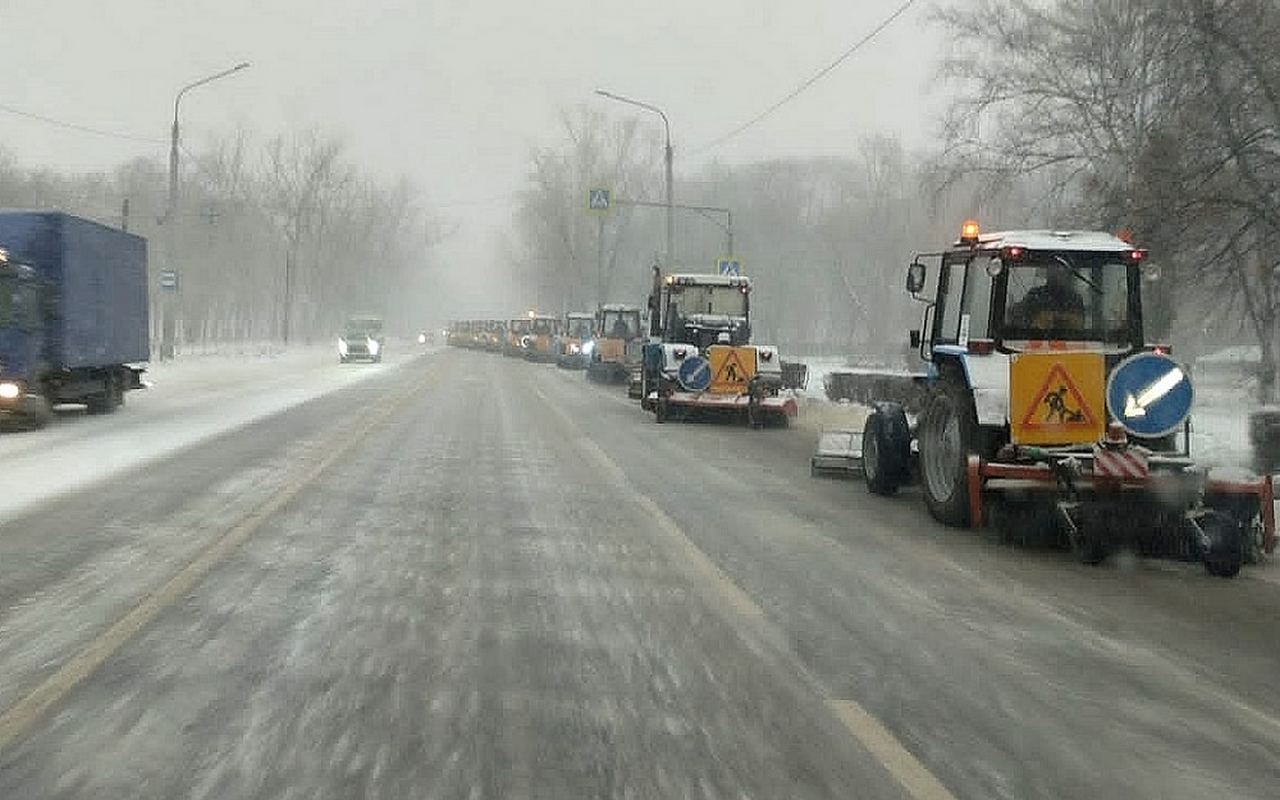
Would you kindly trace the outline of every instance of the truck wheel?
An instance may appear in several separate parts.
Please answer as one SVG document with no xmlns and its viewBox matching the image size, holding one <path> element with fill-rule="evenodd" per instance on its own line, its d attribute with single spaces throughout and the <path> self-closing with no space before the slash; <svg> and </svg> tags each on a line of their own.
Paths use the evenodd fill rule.
<svg viewBox="0 0 1280 800">
<path fill-rule="evenodd" d="M 1204 554 L 1204 565 L 1209 574 L 1219 577 L 1230 578 L 1238 575 L 1244 560 L 1244 534 L 1241 526 L 1231 515 L 1217 511 L 1213 511 L 1200 518 L 1199 523 L 1208 540 L 1208 548 Z"/>
<path fill-rule="evenodd" d="M 976 451 L 979 433 L 973 400 L 967 389 L 954 379 L 943 378 L 928 401 L 919 425 L 919 442 L 921 478 L 926 504 L 934 518 L 948 526 L 963 527 L 970 523 L 970 514 L 967 481 L 967 460 L 970 453 Z"/>
<path fill-rule="evenodd" d="M 888 496 L 895 494 L 906 481 L 910 455 L 910 433 L 905 414 L 901 406 L 895 403 L 879 403 L 865 422 L 862 440 L 862 464 L 867 487 L 873 494 Z"/>
</svg>

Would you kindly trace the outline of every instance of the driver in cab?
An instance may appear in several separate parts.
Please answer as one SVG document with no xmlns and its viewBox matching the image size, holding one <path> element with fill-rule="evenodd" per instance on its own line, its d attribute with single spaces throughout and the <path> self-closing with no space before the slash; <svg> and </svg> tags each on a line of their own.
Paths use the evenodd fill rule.
<svg viewBox="0 0 1280 800">
<path fill-rule="evenodd" d="M 1011 322 L 1018 327 L 1048 331 L 1071 331 L 1082 330 L 1085 326 L 1085 303 L 1077 288 L 1071 270 L 1065 265 L 1055 264 L 1046 268 L 1044 283 L 1031 289 L 1011 310 Z"/>
</svg>

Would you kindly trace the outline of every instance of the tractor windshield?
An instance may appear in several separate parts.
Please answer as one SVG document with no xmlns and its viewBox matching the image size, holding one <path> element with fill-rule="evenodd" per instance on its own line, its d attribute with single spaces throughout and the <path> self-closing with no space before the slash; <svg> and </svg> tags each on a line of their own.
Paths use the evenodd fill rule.
<svg viewBox="0 0 1280 800">
<path fill-rule="evenodd" d="M 630 339 L 639 335 L 640 325 L 639 313 L 635 311 L 605 311 L 603 315 L 602 335 L 609 338 L 618 339 Z"/>
<path fill-rule="evenodd" d="M 530 332 L 531 328 L 531 321 L 527 319 L 520 318 L 511 320 L 508 329 L 511 334 L 520 335 Z"/>
<path fill-rule="evenodd" d="M 1131 267 L 1122 261 L 1120 254 L 1104 253 L 1045 253 L 1033 255 L 1029 260 L 1008 264 L 1004 310 L 1004 339 L 1090 341 L 1122 344 L 1131 342 L 1136 306 L 1136 280 L 1131 281 Z M 1131 284 L 1135 297 L 1131 304 Z"/>
<path fill-rule="evenodd" d="M 580 339 L 586 339 L 592 336 L 594 320 L 589 318 L 570 318 L 568 321 L 568 335 L 573 338 Z"/>
<path fill-rule="evenodd" d="M 687 317 L 695 315 L 715 315 L 737 317 L 745 317 L 747 313 L 747 293 L 739 287 L 731 286 L 674 286 L 671 291 L 671 311 Z"/>
<path fill-rule="evenodd" d="M 552 335 L 556 332 L 553 320 L 542 318 L 532 320 L 532 332 L 537 335 Z"/>
</svg>

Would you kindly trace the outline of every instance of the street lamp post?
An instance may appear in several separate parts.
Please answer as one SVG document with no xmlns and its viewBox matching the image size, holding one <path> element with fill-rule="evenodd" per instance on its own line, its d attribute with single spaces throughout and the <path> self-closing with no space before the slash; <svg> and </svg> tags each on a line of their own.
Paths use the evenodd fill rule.
<svg viewBox="0 0 1280 800">
<path fill-rule="evenodd" d="M 173 268 L 177 248 L 175 226 L 178 210 L 179 184 L 179 116 L 180 102 L 186 93 L 196 88 L 228 76 L 249 67 L 249 62 L 242 62 L 230 68 L 185 85 L 177 92 L 174 102 L 174 111 L 171 129 L 171 144 L 169 162 L 169 180 L 167 204 L 163 220 L 166 230 L 167 254 L 170 268 Z M 172 300 L 166 299 L 161 328 L 161 338 L 160 359 L 172 358 L 174 353 L 175 325 Z"/>
<path fill-rule="evenodd" d="M 647 110 L 659 115 L 663 120 L 665 132 L 665 149 L 664 153 L 665 167 L 666 223 L 666 262 L 669 270 L 674 267 L 675 254 L 674 249 L 674 206 L 673 183 L 673 152 L 669 120 L 666 114 L 659 107 L 597 88 L 595 93 L 600 96 Z"/>
<path fill-rule="evenodd" d="M 179 109 L 181 100 L 186 93 L 198 87 L 228 76 L 249 67 L 249 62 L 241 62 L 233 67 L 203 78 L 182 87 L 175 96 L 173 120 L 171 130 L 171 144 L 169 166 L 169 184 L 168 203 L 166 211 L 166 222 L 176 214 L 178 198 L 179 136 Z"/>
</svg>

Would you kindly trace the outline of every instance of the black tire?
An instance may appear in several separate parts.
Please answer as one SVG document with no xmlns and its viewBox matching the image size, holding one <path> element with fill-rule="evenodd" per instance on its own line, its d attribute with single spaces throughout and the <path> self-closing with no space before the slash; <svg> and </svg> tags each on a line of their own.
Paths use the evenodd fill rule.
<svg viewBox="0 0 1280 800">
<path fill-rule="evenodd" d="M 929 397 L 920 421 L 918 439 L 919 443 L 921 483 L 926 504 L 933 517 L 944 524 L 955 527 L 965 527 L 971 524 L 967 480 L 967 461 L 970 453 L 978 452 L 979 432 L 973 400 L 968 390 L 955 378 L 944 374 Z"/>
<path fill-rule="evenodd" d="M 1245 532 L 1237 520 L 1227 513 L 1213 511 L 1202 517 L 1199 522 L 1209 541 L 1208 548 L 1204 554 L 1204 565 L 1209 574 L 1219 577 L 1228 578 L 1234 577 L 1240 572 L 1245 556 Z"/>
<path fill-rule="evenodd" d="M 866 485 L 874 495 L 893 496 L 908 478 L 910 451 L 910 433 L 905 414 L 901 406 L 891 403 L 877 404 L 867 419 L 864 428 L 862 440 L 862 462 Z"/>
<path fill-rule="evenodd" d="M 654 406 L 655 422 L 659 424 L 663 424 L 667 422 L 669 414 L 669 408 L 668 401 L 664 398 L 660 396 L 655 402 Z"/>
<path fill-rule="evenodd" d="M 1109 554 L 1109 550 L 1103 538 L 1097 534 L 1084 531 L 1080 531 L 1070 537 L 1070 543 L 1072 554 L 1078 562 L 1085 565 L 1094 566 L 1103 562 Z"/>
</svg>

